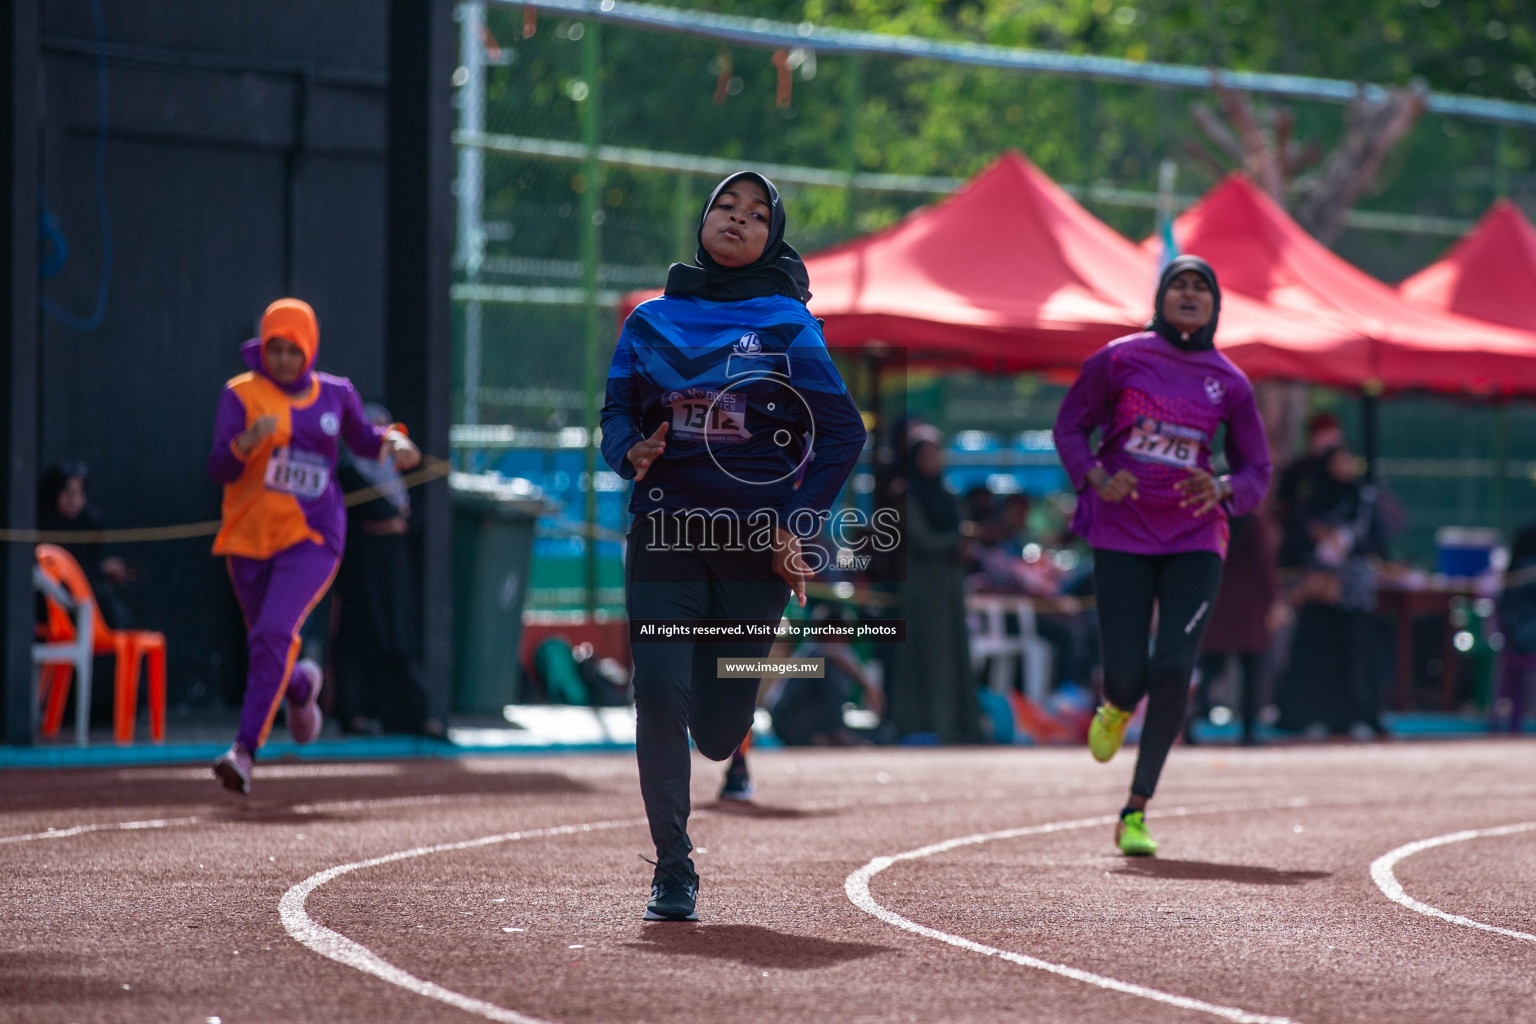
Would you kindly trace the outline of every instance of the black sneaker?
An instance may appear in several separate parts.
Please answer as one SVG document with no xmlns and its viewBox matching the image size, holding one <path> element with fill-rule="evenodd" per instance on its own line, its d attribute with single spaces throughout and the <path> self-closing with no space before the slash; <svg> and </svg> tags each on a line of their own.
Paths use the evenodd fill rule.
<svg viewBox="0 0 1536 1024">
<path fill-rule="evenodd" d="M 733 758 L 725 776 L 719 799 L 725 801 L 746 802 L 752 800 L 754 793 L 754 788 L 749 775 L 745 758 Z"/>
<path fill-rule="evenodd" d="M 652 893 L 646 909 L 645 920 L 697 921 L 696 901 L 699 885 L 698 874 L 692 869 L 691 861 L 682 866 L 675 868 L 666 868 L 658 865 L 653 876 Z"/>
</svg>

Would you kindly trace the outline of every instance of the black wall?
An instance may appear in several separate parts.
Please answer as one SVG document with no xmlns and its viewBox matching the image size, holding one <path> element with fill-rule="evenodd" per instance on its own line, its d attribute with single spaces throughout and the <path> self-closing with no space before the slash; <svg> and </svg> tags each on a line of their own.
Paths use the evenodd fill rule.
<svg viewBox="0 0 1536 1024">
<path fill-rule="evenodd" d="M 271 0 L 257 4 L 208 3 L 204 0 L 15 0 L 39 5 L 37 169 L 47 210 L 67 244 L 67 261 L 41 284 L 37 452 L 39 466 L 74 458 L 89 463 L 91 496 L 114 526 L 146 526 L 216 519 L 220 492 L 204 473 L 214 410 L 224 381 L 243 370 L 237 354 L 267 302 L 290 293 L 311 302 L 321 320 L 320 368 L 350 377 L 364 396 L 389 400 L 426 451 L 447 454 L 447 164 L 434 168 L 421 154 L 446 153 L 452 47 L 419 45 L 419 41 L 451 38 L 450 10 L 438 0 Z M 221 561 L 209 555 L 209 538 L 120 548 L 143 574 L 130 599 L 136 625 L 167 633 L 171 703 L 211 704 L 243 673 L 240 622 Z M 420 310 L 412 325 L 411 360 L 403 364 L 388 328 L 390 309 Z M 429 549 L 446 545 L 446 516 L 431 514 L 439 496 L 424 494 Z M 427 588 L 444 589 L 433 559 L 426 560 Z M 403 238 L 411 248 L 402 269 L 388 269 Z M 103 273 L 109 276 L 99 323 L 93 323 Z M 392 21 L 411 45 L 390 47 Z M 446 665 L 432 665 L 434 680 L 446 685 Z M 40 257 L 51 262 L 56 247 L 45 243 Z M 420 135 L 441 124 L 441 140 Z M 429 637 L 440 661 L 447 649 Z"/>
<path fill-rule="evenodd" d="M 15 3 L 0 10 L 0 124 L 10 128 L 0 132 L 0 239 L 0 328 L 4 333 L 4 350 L 0 362 L 0 444 L 6 455 L 5 471 L 0 475 L 5 523 L 23 530 L 34 524 L 37 426 L 37 139 L 32 127 L 38 107 L 38 11 L 27 3 Z M 31 742 L 36 714 L 36 698 L 31 685 L 31 554 L 24 545 L 0 543 L 0 671 L 4 672 L 3 733 L 8 742 Z"/>
</svg>

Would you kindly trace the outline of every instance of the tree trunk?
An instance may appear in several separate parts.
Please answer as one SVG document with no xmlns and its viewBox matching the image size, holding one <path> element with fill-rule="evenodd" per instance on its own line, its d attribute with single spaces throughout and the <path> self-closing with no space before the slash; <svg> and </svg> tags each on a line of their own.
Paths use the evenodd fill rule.
<svg viewBox="0 0 1536 1024">
<path fill-rule="evenodd" d="M 1424 86 L 1356 94 L 1346 111 L 1344 136 L 1329 154 L 1316 174 L 1298 181 L 1299 173 L 1317 162 L 1321 150 L 1314 144 L 1298 144 L 1291 136 L 1294 119 L 1288 110 L 1281 109 L 1262 119 L 1247 95 L 1226 85 L 1216 75 L 1213 86 L 1221 109 L 1219 114 L 1203 103 L 1192 104 L 1190 112 L 1207 137 L 1232 162 L 1240 166 L 1266 193 L 1291 212 L 1304 229 L 1329 246 L 1343 233 L 1345 215 L 1375 183 L 1387 156 L 1425 110 Z M 1208 163 L 1219 163 L 1193 142 L 1188 146 Z"/>
<path fill-rule="evenodd" d="M 1423 91 L 1398 89 L 1370 98 L 1360 95 L 1347 107 L 1345 135 L 1329 155 L 1318 173 L 1299 187 L 1293 216 L 1307 231 L 1330 247 L 1343 232 L 1345 215 L 1375 183 L 1383 162 L 1398 142 L 1411 128 L 1426 108 Z"/>
</svg>

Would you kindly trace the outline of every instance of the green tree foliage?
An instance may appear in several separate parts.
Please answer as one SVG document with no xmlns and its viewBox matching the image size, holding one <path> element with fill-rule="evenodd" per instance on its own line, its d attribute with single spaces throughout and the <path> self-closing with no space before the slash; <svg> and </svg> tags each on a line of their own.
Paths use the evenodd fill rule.
<svg viewBox="0 0 1536 1024">
<path fill-rule="evenodd" d="M 1519 13 L 1526 0 L 1292 0 L 1281 5 L 1225 0 L 925 0 L 679 0 L 676 6 L 797 22 L 1147 60 L 1346 78 L 1400 86 L 1421 77 L 1432 90 L 1536 101 L 1536 19 Z M 1059 182 L 1153 189 L 1161 159 L 1181 160 L 1180 192 L 1202 192 L 1218 173 L 1185 157 L 1184 143 L 1201 137 L 1188 112 L 1193 93 L 955 66 L 934 61 L 865 58 L 859 71 L 858 118 L 850 146 L 859 171 L 966 177 L 1007 147 L 1018 147 Z M 604 143 L 654 150 L 831 168 L 845 168 L 850 145 L 846 103 L 852 60 L 814 57 L 793 71 L 792 100 L 786 108 L 776 106 L 778 73 L 768 52 L 685 37 L 605 26 L 601 91 Z M 1536 194 L 1531 168 L 1536 132 L 1426 116 L 1389 161 L 1366 207 L 1464 217 L 1478 214 L 1497 193 Z M 491 31 L 515 59 L 489 73 L 488 129 L 523 136 L 576 140 L 581 24 L 541 14 L 533 37 L 524 39 L 523 9 L 491 7 Z M 571 165 L 492 160 L 487 169 L 488 213 L 517 219 L 521 245 L 553 253 L 574 246 L 570 223 L 582 181 Z M 607 172 L 605 250 L 611 260 L 654 265 L 677 257 L 676 185 L 667 175 Z M 931 195 L 793 189 L 796 240 L 810 249 L 889 223 Z M 1341 127 L 1339 106 L 1291 102 L 1299 137 L 1331 146 Z M 1100 205 L 1094 211 L 1133 237 L 1151 230 L 1151 212 Z M 1445 239 L 1410 245 L 1411 258 L 1422 264 Z M 708 183 L 697 180 L 686 193 L 697 202 Z M 1414 267 L 1391 265 L 1380 268 L 1392 276 Z"/>
<path fill-rule="evenodd" d="M 780 72 L 769 51 L 604 24 L 600 82 L 581 81 L 582 23 L 539 13 L 528 37 L 525 9 L 497 4 L 489 6 L 489 27 L 504 55 L 486 74 L 488 132 L 577 142 L 580 103 L 599 101 L 604 145 L 739 160 L 872 172 L 965 178 L 1007 148 L 1018 147 L 1059 183 L 1080 186 L 1090 209 L 1133 239 L 1153 230 L 1153 212 L 1094 200 L 1092 185 L 1154 191 L 1161 160 L 1178 159 L 1180 193 L 1203 193 L 1223 171 L 1188 158 L 1185 144 L 1204 138 L 1188 109 L 1203 94 L 955 66 L 932 61 L 797 54 L 788 106 L 779 106 Z M 1432 90 L 1536 103 L 1536 19 L 1529 0 L 655 0 L 675 7 L 800 23 L 1150 61 L 1311 75 L 1405 87 L 1419 78 Z M 589 183 L 580 164 L 491 153 L 485 159 L 485 215 L 490 229 L 485 281 L 576 286 L 581 192 L 601 188 L 604 290 L 660 285 L 664 265 L 690 254 L 697 211 L 712 179 L 613 167 Z M 1510 194 L 1536 213 L 1536 131 L 1426 115 L 1390 156 L 1363 208 L 1472 219 L 1498 194 Z M 580 422 L 581 406 L 560 398 L 581 380 L 582 311 L 569 306 L 491 304 L 485 308 L 483 385 L 510 391 L 547 389 L 552 398 L 489 401 L 488 419 L 544 429 Z M 788 186 L 792 241 L 807 252 L 890 223 L 935 195 L 828 187 Z M 956 387 L 987 384 L 984 407 L 1002 409 L 995 422 L 980 422 L 960 391 L 914 387 L 911 404 L 942 421 L 953 403 L 961 424 L 1012 430 L 1048 422 L 1047 401 L 1031 398 L 1037 380 L 956 382 Z M 1391 281 L 1437 258 L 1451 237 L 1348 231 L 1336 246 L 1345 257 Z M 1426 558 L 1435 523 L 1488 521 L 1488 501 L 1460 483 L 1398 481 L 1417 522 L 1413 551 Z M 1399 407 L 1430 436 L 1461 438 L 1455 455 L 1488 454 L 1465 440 L 1489 424 L 1427 402 Z M 1343 108 L 1333 104 L 1285 102 L 1296 119 L 1295 136 L 1329 150 L 1340 136 Z M 1419 454 L 1417 435 L 1391 420 L 1384 454 Z M 857 80 L 856 119 L 847 116 L 850 85 Z M 1511 495 L 1511 507 L 1529 507 L 1527 488 Z M 1278 101 L 1255 98 L 1260 117 Z"/>
</svg>

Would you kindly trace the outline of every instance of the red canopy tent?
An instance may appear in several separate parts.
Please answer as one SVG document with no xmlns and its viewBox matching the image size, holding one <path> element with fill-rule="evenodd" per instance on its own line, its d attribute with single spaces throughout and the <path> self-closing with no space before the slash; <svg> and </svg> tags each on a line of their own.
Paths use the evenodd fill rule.
<svg viewBox="0 0 1536 1024">
<path fill-rule="evenodd" d="M 1536 333 L 1536 229 L 1513 202 L 1500 198 L 1483 217 L 1443 258 L 1398 285 L 1399 293 L 1414 302 Z"/>
<path fill-rule="evenodd" d="M 1508 395 L 1536 395 L 1536 335 L 1411 302 L 1335 254 L 1305 232 L 1275 203 L 1245 177 L 1233 174 L 1174 222 L 1180 250 L 1204 256 L 1217 270 L 1224 294 L 1239 294 L 1282 309 L 1328 316 L 1371 340 L 1372 374 L 1385 390 L 1422 390 Z M 1154 238 L 1142 246 L 1149 254 L 1158 243 Z"/>
<path fill-rule="evenodd" d="M 887 345 L 901 347 L 911 362 L 970 366 L 1002 372 L 1077 368 L 1098 346 L 1137 329 L 1149 318 L 1157 261 L 1089 213 L 1022 155 L 1010 150 L 946 200 L 918 210 L 886 230 L 820 252 L 807 259 L 813 293 L 810 310 L 823 319 L 829 345 L 847 347 Z M 1251 377 L 1301 377 L 1347 385 L 1366 378 L 1369 349 L 1361 334 L 1307 310 L 1275 311 L 1238 296 L 1224 304 L 1218 342 Z M 623 313 L 656 292 L 626 295 Z"/>
</svg>

